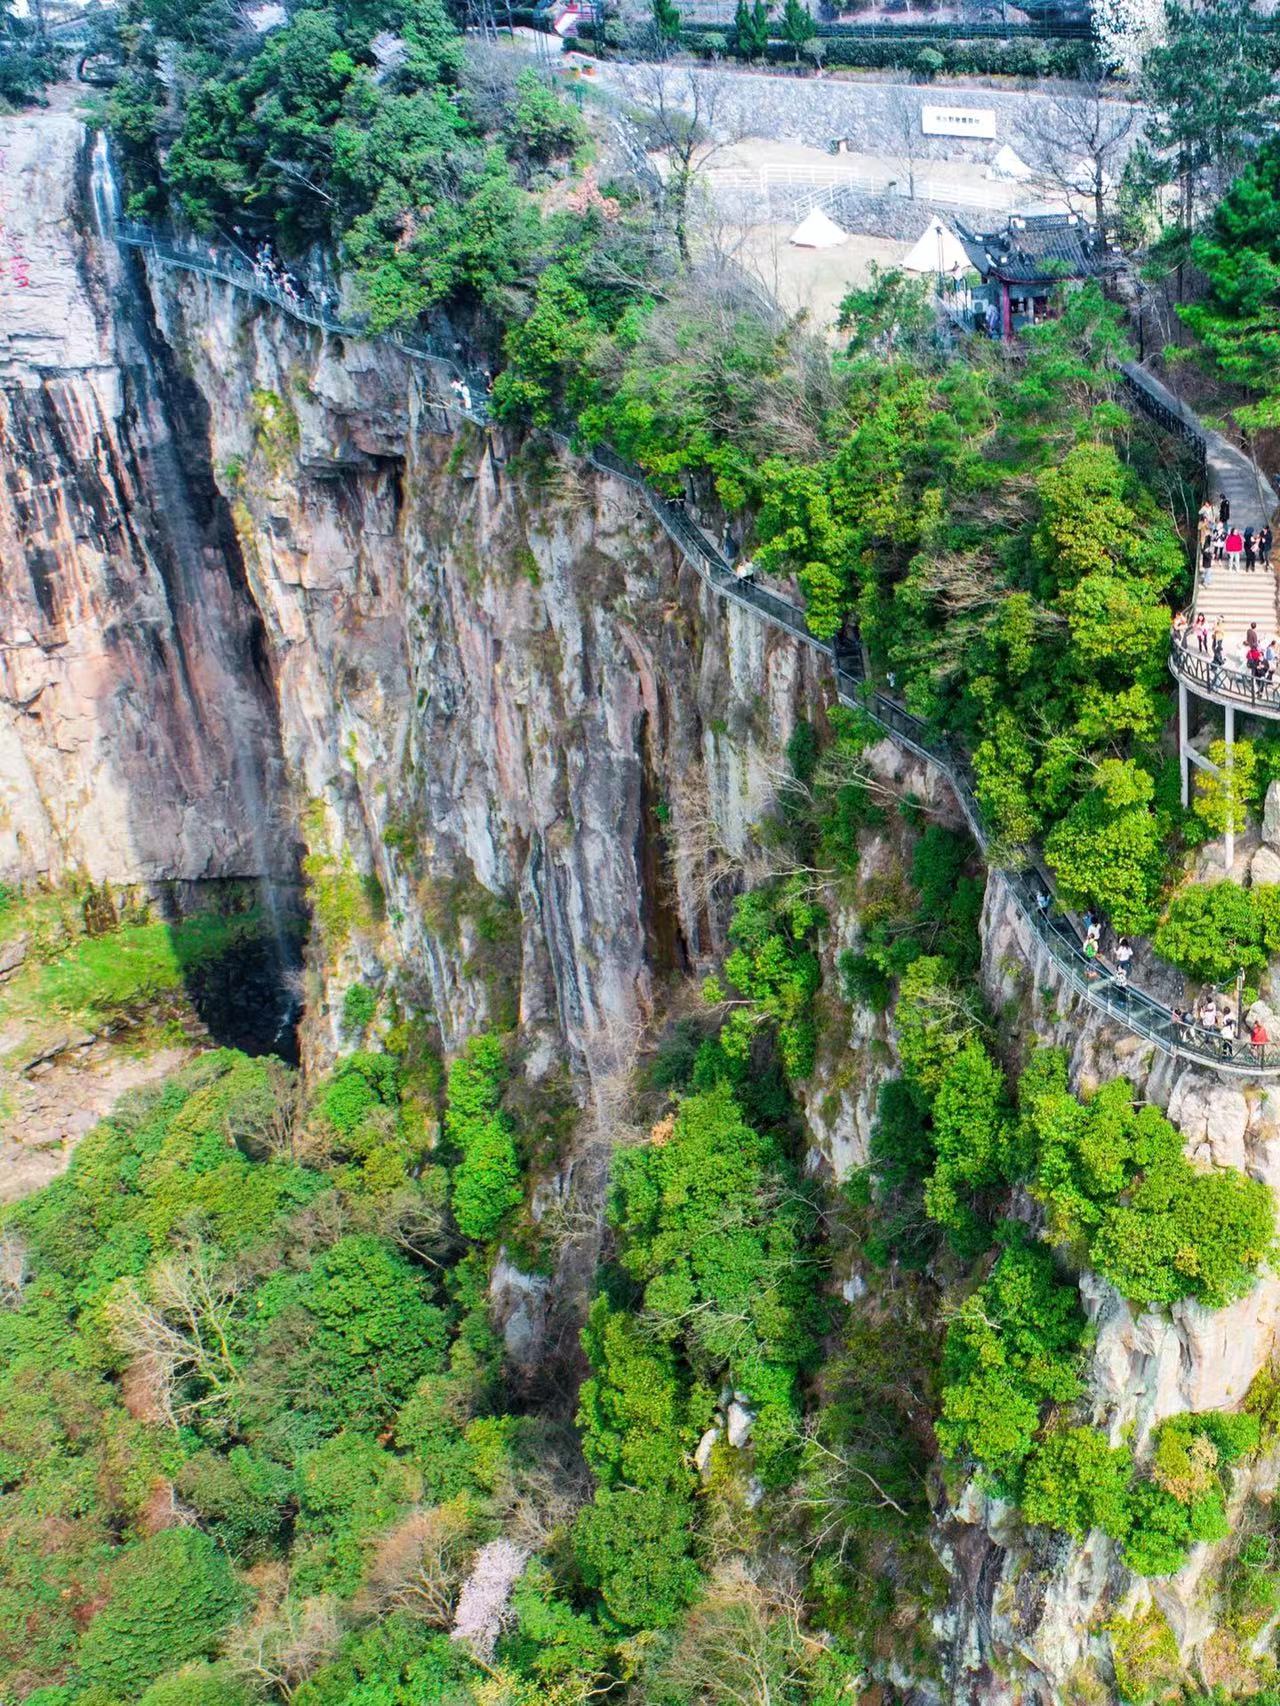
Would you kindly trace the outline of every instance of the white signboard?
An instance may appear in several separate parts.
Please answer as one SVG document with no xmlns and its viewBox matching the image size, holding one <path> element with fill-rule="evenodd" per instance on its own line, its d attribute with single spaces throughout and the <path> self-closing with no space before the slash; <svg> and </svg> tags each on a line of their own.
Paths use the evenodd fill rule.
<svg viewBox="0 0 1280 1706">
<path fill-rule="evenodd" d="M 921 126 L 923 134 L 986 139 L 994 139 L 996 135 L 996 118 L 994 110 L 964 107 L 942 107 L 925 105 L 921 112 Z"/>
</svg>

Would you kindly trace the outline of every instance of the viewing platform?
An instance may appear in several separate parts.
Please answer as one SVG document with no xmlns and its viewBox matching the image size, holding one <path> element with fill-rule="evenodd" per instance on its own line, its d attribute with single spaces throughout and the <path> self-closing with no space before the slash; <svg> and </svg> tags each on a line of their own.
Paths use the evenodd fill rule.
<svg viewBox="0 0 1280 1706">
<path fill-rule="evenodd" d="M 1208 650 L 1195 641 L 1172 645 L 1168 665 L 1178 685 L 1178 741 L 1182 808 L 1190 807 L 1190 767 L 1218 776 L 1231 768 L 1236 712 L 1280 722 L 1280 668 L 1270 677 L 1250 671 L 1246 662 L 1246 634 L 1255 627 L 1262 648 L 1280 633 L 1280 594 L 1275 567 L 1262 564 L 1229 568 L 1226 559 L 1211 563 L 1206 579 L 1196 551 L 1190 619 L 1204 615 Z M 1128 363 L 1123 371 L 1135 403 L 1164 427 L 1179 434 L 1195 447 L 1202 466 L 1202 489 L 1216 516 L 1223 496 L 1229 503 L 1229 528 L 1242 532 L 1272 524 L 1277 510 L 1277 492 L 1260 467 L 1220 433 L 1204 425 L 1183 401 L 1147 371 Z M 1216 766 L 1192 744 L 1189 700 L 1193 697 L 1223 708 L 1226 766 Z M 1234 833 L 1229 827 L 1226 834 L 1226 866 L 1229 871 L 1234 860 Z M 1222 660 L 1214 660 L 1214 630 L 1223 631 Z"/>
</svg>

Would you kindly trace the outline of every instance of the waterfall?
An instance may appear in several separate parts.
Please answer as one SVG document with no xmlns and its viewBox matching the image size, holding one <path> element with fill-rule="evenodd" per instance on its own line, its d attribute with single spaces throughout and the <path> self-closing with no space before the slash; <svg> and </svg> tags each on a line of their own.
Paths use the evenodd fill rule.
<svg viewBox="0 0 1280 1706">
<path fill-rule="evenodd" d="M 254 882 L 272 948 L 278 994 L 278 1024 L 274 1041 L 281 1052 L 290 1052 L 301 1003 L 298 949 L 285 921 L 275 865 L 282 839 L 271 835 L 272 818 L 264 792 L 263 717 L 249 717 L 258 681 L 250 630 L 259 618 L 246 584 L 236 587 L 229 573 L 226 590 L 252 613 L 252 622 L 211 620 L 201 627 L 202 656 L 188 657 L 186 625 L 210 600 L 207 527 L 198 516 L 191 483 L 172 428 L 177 415 L 173 385 L 157 358 L 157 334 L 139 260 L 121 250 L 114 239 L 122 214 L 122 197 L 106 131 L 96 132 L 90 156 L 89 188 L 94 228 L 112 290 L 119 367 L 130 388 L 150 461 L 154 502 L 150 528 L 156 559 L 166 586 L 184 685 L 203 726 L 223 729 L 233 765 L 226 787 L 247 835 L 253 870 L 243 873 Z M 274 717 L 274 700 L 262 682 L 261 704 Z M 273 760 L 282 766 L 276 734 Z"/>
<path fill-rule="evenodd" d="M 90 187 L 95 233 L 102 242 L 109 243 L 121 216 L 122 204 L 118 180 L 115 173 L 108 136 L 106 130 L 98 130 L 95 135 L 90 160 Z"/>
</svg>

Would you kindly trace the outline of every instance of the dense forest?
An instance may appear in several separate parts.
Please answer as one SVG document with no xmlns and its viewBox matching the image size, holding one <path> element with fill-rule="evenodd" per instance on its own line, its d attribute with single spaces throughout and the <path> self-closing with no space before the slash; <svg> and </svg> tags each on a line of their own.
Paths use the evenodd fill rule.
<svg viewBox="0 0 1280 1706">
<path fill-rule="evenodd" d="M 547 1279 L 562 1235 L 536 1190 L 581 1115 L 564 1075 L 529 1075 L 516 1009 L 447 1058 L 427 1017 L 361 981 L 346 990 L 337 1064 L 306 1079 L 278 1060 L 211 1049 L 162 1086 L 134 1094 L 79 1144 L 66 1175 L 0 1213 L 0 1699 L 40 1706 L 569 1706 L 609 1697 L 661 1706 L 894 1700 L 943 1673 L 933 1516 L 967 1476 L 1042 1542 L 1064 1549 L 1099 1530 L 1135 1582 L 1172 1577 L 1203 1543 L 1222 1544 L 1223 1637 L 1243 1656 L 1280 1609 L 1280 1525 L 1270 1508 L 1231 1520 L 1234 1477 L 1280 1441 L 1280 1384 L 1265 1371 L 1232 1410 L 1188 1410 L 1161 1420 L 1145 1453 L 1100 1424 L 1089 1394 L 1086 1272 L 1137 1308 L 1223 1310 L 1248 1295 L 1275 1246 L 1273 1191 L 1251 1173 L 1188 1158 L 1178 1128 L 1125 1077 L 1073 1091 L 1067 1060 L 981 996 L 983 861 L 967 837 L 874 780 L 865 718 L 838 707 L 793 734 L 772 810 L 753 829 L 775 875 L 729 897 L 724 963 L 646 1039 L 610 1167 L 604 1245 L 588 1315 L 537 1378 L 515 1378 L 490 1313 L 496 1263 Z M 1280 772 L 1280 737 L 1240 742 L 1227 780 L 1202 773 L 1185 811 L 1168 743 L 1170 610 L 1186 598 L 1196 470 L 1128 407 L 1117 369 L 1131 352 L 1124 309 L 1088 285 L 1010 350 L 940 338 L 925 285 L 882 273 L 844 298 L 837 349 L 716 250 L 700 201 L 698 125 L 660 100 L 621 116 L 672 164 L 661 183 L 624 164 L 609 102 L 575 104 L 537 69 L 483 50 L 437 0 L 366 0 L 300 7 L 264 30 L 229 0 L 127 0 L 111 28 L 122 71 L 104 106 L 134 216 L 277 249 L 302 278 L 333 280 L 373 331 L 447 331 L 494 371 L 493 411 L 515 443 L 554 425 L 580 445 L 604 440 L 745 543 L 762 573 L 795 578 L 815 636 L 857 632 L 874 670 L 965 757 L 1000 858 L 1039 846 L 1065 907 L 1091 908 L 1195 978 L 1264 980 L 1280 944 L 1280 888 L 1192 881 L 1195 850 L 1258 807 Z M 1136 230 L 1162 184 L 1180 189 L 1178 220 L 1145 245 L 1153 278 L 1195 265 L 1204 287 L 1182 316 L 1240 429 L 1273 427 L 1278 152 L 1250 130 L 1266 117 L 1269 43 L 1234 29 L 1223 0 L 1222 100 L 1253 100 L 1195 152 L 1209 96 L 1177 75 L 1202 15 L 1177 9 L 1149 71 L 1160 115 L 1116 210 Z M 810 1166 L 799 1098 L 822 1039 L 856 1010 L 889 1023 L 896 1073 L 881 1088 L 868 1163 L 838 1181 Z M 1202 1688 L 1180 1676 L 1168 1624 L 1145 1602 L 1106 1629 L 1120 1698 L 1274 1702 L 1274 1659 Z M 313 852 L 304 868 L 317 938 L 351 928 L 368 896 Z M 84 1008 L 127 1006 L 120 956 L 75 945 Z M 46 77 L 24 38 L 9 64 L 14 101 Z M 856 910 L 857 938 L 824 955 L 839 907 Z M 8 941 L 32 900 L 4 892 L 0 920 Z"/>
</svg>

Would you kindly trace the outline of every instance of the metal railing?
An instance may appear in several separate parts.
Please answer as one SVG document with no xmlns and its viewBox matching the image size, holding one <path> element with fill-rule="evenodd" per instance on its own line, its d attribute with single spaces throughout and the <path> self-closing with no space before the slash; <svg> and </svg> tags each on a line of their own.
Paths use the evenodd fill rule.
<svg viewBox="0 0 1280 1706">
<path fill-rule="evenodd" d="M 849 192 L 858 195 L 922 201 L 994 212 L 1006 211 L 1016 186 L 1000 179 L 990 179 L 990 188 L 927 177 L 919 171 L 904 178 L 902 172 L 876 174 L 842 169 L 836 164 L 782 163 L 753 169 L 730 168 L 708 172 L 706 183 L 713 194 L 744 193 L 769 197 L 774 190 L 794 188 Z"/>
<path fill-rule="evenodd" d="M 1135 363 L 1123 363 L 1120 369 L 1125 389 L 1138 408 L 1165 431 L 1184 440 L 1195 453 L 1203 478 L 1208 458 L 1208 435 L 1196 416 L 1177 399 L 1170 400 L 1143 369 Z"/>
<path fill-rule="evenodd" d="M 468 408 L 459 400 L 437 399 L 438 406 L 484 425 L 489 421 L 487 377 L 459 359 L 459 352 L 431 338 L 410 338 L 400 334 L 376 331 L 359 319 L 341 319 L 333 307 L 316 299 L 305 288 L 289 292 L 270 282 L 248 259 L 220 247 L 174 236 L 137 222 L 120 221 L 114 230 L 118 243 L 143 251 L 164 264 L 224 282 L 273 306 L 285 315 L 335 336 L 356 340 L 382 339 L 413 359 L 437 363 L 451 369 L 457 379 L 467 386 L 472 401 Z"/>
<path fill-rule="evenodd" d="M 1251 672 L 1213 663 L 1212 657 L 1183 644 L 1174 644 L 1169 655 L 1169 669 L 1174 676 L 1216 699 L 1230 699 L 1242 708 L 1262 712 L 1280 714 L 1280 683 L 1268 675 L 1260 678 Z"/>
<path fill-rule="evenodd" d="M 679 551 L 716 594 L 776 624 L 831 661 L 839 702 L 861 711 L 895 740 L 941 772 L 978 846 L 987 854 L 992 846 L 963 753 L 867 679 L 860 648 L 849 641 L 829 643 L 810 633 L 802 606 L 739 574 L 682 507 L 655 492 L 641 469 L 605 445 L 583 446 L 560 430 L 548 429 L 549 436 L 602 471 L 627 482 L 637 492 Z M 1083 955 L 1081 937 L 1063 913 L 1039 905 L 1039 893 L 1052 898 L 1048 880 L 1031 870 L 1024 853 L 1015 860 L 998 861 L 1021 919 L 1044 948 L 1066 984 L 1087 1003 L 1168 1054 L 1225 1074 L 1254 1079 L 1280 1078 L 1280 1041 L 1257 1049 L 1247 1042 L 1224 1043 L 1196 1026 L 1174 1018 L 1172 1011 L 1143 990 L 1125 984 Z M 267 302 L 289 316 L 342 337 L 369 337 L 368 330 L 269 285 L 250 265 L 136 225 L 120 228 L 120 241 L 145 249 L 163 263 L 220 279 Z M 390 339 L 403 353 L 464 372 L 453 351 L 445 352 L 433 340 Z M 452 413 L 468 413 L 459 406 L 440 403 Z M 483 425 L 487 415 L 472 411 L 471 416 Z"/>
</svg>

